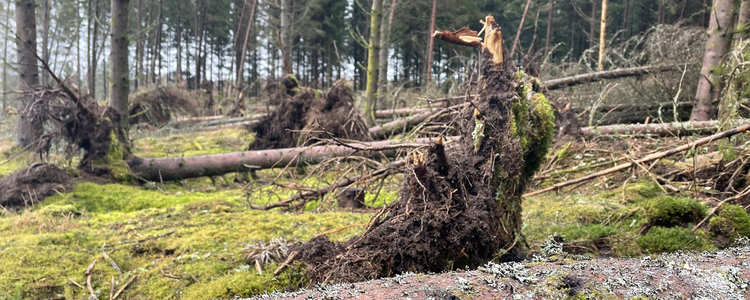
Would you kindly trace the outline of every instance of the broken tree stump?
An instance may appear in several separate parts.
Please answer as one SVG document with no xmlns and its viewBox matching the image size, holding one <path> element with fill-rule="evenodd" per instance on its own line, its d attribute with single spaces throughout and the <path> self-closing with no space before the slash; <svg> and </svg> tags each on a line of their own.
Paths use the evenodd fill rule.
<svg viewBox="0 0 750 300">
<path fill-rule="evenodd" d="M 480 74 L 478 96 L 460 112 L 458 129 L 461 135 L 456 147 L 446 149 L 440 139 L 422 151 L 412 151 L 411 168 L 406 172 L 400 199 L 387 207 L 373 218 L 363 235 L 344 242 L 334 243 L 325 236 L 316 237 L 298 249 L 300 253 L 297 259 L 307 264 L 306 274 L 311 283 L 355 282 L 407 272 L 438 272 L 450 268 L 477 267 L 491 260 L 511 261 L 523 259 L 526 244 L 521 233 L 521 197 L 527 182 L 539 167 L 551 143 L 555 131 L 553 110 L 544 96 L 538 92 L 541 87 L 540 81 L 518 72 L 511 61 L 504 61 L 502 39 L 499 26 L 491 15 L 485 21 L 484 40 L 467 27 L 455 32 L 436 32 L 434 36 L 445 41 L 478 49 L 480 53 Z"/>
</svg>

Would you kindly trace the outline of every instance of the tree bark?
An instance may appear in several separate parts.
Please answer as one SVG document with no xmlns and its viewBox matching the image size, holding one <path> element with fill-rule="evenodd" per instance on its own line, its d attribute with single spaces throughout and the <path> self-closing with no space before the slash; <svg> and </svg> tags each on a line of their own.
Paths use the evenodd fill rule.
<svg viewBox="0 0 750 300">
<path fill-rule="evenodd" d="M 181 1 L 176 1 L 177 7 L 177 22 L 175 31 L 176 37 L 176 80 L 178 83 L 182 82 L 182 44 L 181 46 L 182 38 L 182 30 L 181 5 Z"/>
<path fill-rule="evenodd" d="M 392 0 L 388 21 L 389 22 L 381 21 L 381 47 L 379 55 L 379 76 L 378 90 L 377 92 L 379 105 L 383 105 L 385 108 L 385 103 L 388 85 L 388 64 L 390 45 L 390 33 L 397 0 Z"/>
<path fill-rule="evenodd" d="M 594 127 L 585 127 L 581 129 L 586 138 L 592 138 L 596 136 L 607 135 L 642 135 L 665 136 L 680 136 L 700 135 L 713 133 L 720 129 L 722 123 L 715 121 L 694 121 L 669 123 L 614 125 Z M 742 119 L 730 122 L 730 127 L 740 125 L 750 124 L 750 119 Z"/>
<path fill-rule="evenodd" d="M 658 65 L 656 66 L 648 66 L 628 68 L 596 72 L 549 80 L 544 82 L 548 89 L 553 90 L 562 88 L 566 86 L 571 86 L 603 79 L 609 79 L 646 74 L 652 72 L 661 72 L 678 69 L 673 65 Z"/>
<path fill-rule="evenodd" d="M 733 0 L 718 0 L 714 2 L 710 19 L 708 31 L 708 39 L 705 50 L 701 72 L 695 98 L 695 105 L 691 116 L 691 120 L 696 121 L 706 121 L 710 119 L 713 114 L 713 100 L 717 98 L 719 92 L 721 87 L 722 75 L 716 73 L 715 67 L 719 65 L 724 55 L 728 52 L 731 41 L 731 26 L 733 18 Z"/>
<path fill-rule="evenodd" d="M 596 26 L 596 19 L 597 6 L 598 0 L 591 0 L 592 4 L 592 9 L 590 25 L 590 44 L 589 48 L 593 48 L 596 42 L 595 32 Z"/>
<path fill-rule="evenodd" d="M 9 27 L 5 25 L 4 29 L 3 54 L 3 61 L 7 62 L 8 56 L 8 41 L 11 40 L 9 33 Z M 2 73 L 3 91 L 8 91 L 7 78 L 7 63 L 4 63 L 2 65 Z M 2 93 L 3 109 L 0 113 L 3 115 L 7 115 L 8 106 L 7 105 L 7 93 Z M 10 24 L 10 13 L 11 5 L 12 1 L 8 1 L 7 6 L 5 12 L 5 24 Z"/>
<path fill-rule="evenodd" d="M 111 39 L 111 50 L 110 54 L 111 68 L 110 76 L 111 90 L 110 106 L 116 109 L 122 116 L 120 125 L 124 128 L 129 128 L 128 109 L 128 98 L 130 85 L 128 57 L 128 38 L 127 34 L 128 24 L 128 10 L 129 0 L 111 0 L 111 16 L 112 20 Z"/>
<path fill-rule="evenodd" d="M 737 27 L 738 35 L 734 38 L 738 40 L 743 39 L 747 40 L 750 36 L 750 0 L 741 0 Z"/>
<path fill-rule="evenodd" d="M 510 52 L 510 59 L 513 60 L 514 54 L 517 47 L 520 41 L 520 37 L 523 29 L 525 19 L 527 15 L 530 6 L 531 0 L 527 0 L 521 19 L 513 45 Z"/>
<path fill-rule="evenodd" d="M 371 12 L 370 33 L 368 52 L 367 77 L 366 96 L 365 109 L 364 113 L 366 122 L 370 126 L 375 125 L 375 116 L 374 114 L 377 108 L 377 100 L 375 96 L 378 80 L 378 75 L 380 43 L 380 23 L 382 11 L 382 0 L 373 0 Z"/>
<path fill-rule="evenodd" d="M 42 58 L 48 63 L 50 59 L 49 32 L 51 24 L 51 5 L 50 0 L 43 0 L 43 13 L 44 11 L 43 20 L 42 45 Z M 45 86 L 48 84 L 48 76 L 45 74 L 41 74 L 42 85 Z"/>
<path fill-rule="evenodd" d="M 628 17 L 630 4 L 630 0 L 626 0 L 625 3 L 623 21 L 623 31 L 624 29 L 627 34 L 628 32 Z"/>
<path fill-rule="evenodd" d="M 239 96 L 238 100 L 242 102 L 243 90 L 244 92 L 243 83 L 243 74 L 245 59 L 247 51 L 247 46 L 249 39 L 249 35 L 254 21 L 254 17 L 258 1 L 259 0 L 254 0 L 253 5 L 251 8 L 251 12 L 248 23 L 245 33 L 243 45 L 242 50 L 238 59 L 239 61 L 236 86 L 239 90 Z"/>
<path fill-rule="evenodd" d="M 254 169 L 283 168 L 300 164 L 315 164 L 334 157 L 359 156 L 383 156 L 392 157 L 396 155 L 398 149 L 392 149 L 381 151 L 359 151 L 346 146 L 328 145 L 324 146 L 289 148 L 242 152 L 213 155 L 175 158 L 152 158 L 148 159 L 136 158 L 129 159 L 128 163 L 135 174 L 142 178 L 150 181 L 169 180 L 178 180 L 188 178 L 222 175 L 227 173 L 242 172 Z M 369 143 L 358 143 L 354 145 L 377 148 L 398 144 L 394 140 Z M 428 143 L 431 139 L 417 139 L 413 144 L 417 145 Z"/>
<path fill-rule="evenodd" d="M 430 27 L 428 34 L 429 38 L 428 45 L 427 57 L 426 72 L 426 80 L 425 84 L 429 84 L 431 81 L 431 73 L 432 69 L 433 57 L 434 39 L 432 34 L 435 30 L 435 20 L 437 4 L 437 0 L 433 0 L 431 16 Z"/>
<path fill-rule="evenodd" d="M 550 50 L 550 41 L 552 37 L 552 32 L 553 14 L 554 4 L 555 0 L 549 0 L 549 5 L 550 5 L 548 13 L 548 18 L 547 31 L 545 45 L 545 52 L 549 52 Z"/>
<path fill-rule="evenodd" d="M 89 55 L 88 76 L 88 83 L 89 93 L 92 97 L 96 98 L 96 83 L 97 53 L 97 46 L 96 48 L 99 25 L 97 19 L 100 13 L 100 7 L 99 0 L 96 0 L 93 5 L 93 10 L 91 7 L 88 12 L 92 13 L 89 17 L 89 24 L 92 28 L 92 32 L 90 38 L 90 43 L 89 47 L 90 51 Z"/>
<path fill-rule="evenodd" d="M 136 0 L 137 12 L 136 16 L 137 30 L 138 35 L 136 38 L 136 61 L 135 68 L 136 66 L 135 77 L 135 89 L 138 90 L 142 84 L 142 72 L 143 50 L 143 43 L 142 22 L 141 9 L 142 11 L 141 2 L 144 0 Z"/>
<path fill-rule="evenodd" d="M 291 13 L 292 7 L 291 0 L 281 0 L 280 31 L 280 44 L 281 48 L 282 60 L 284 64 L 284 69 L 286 73 L 291 73 L 292 67 L 291 59 L 292 51 L 292 45 L 291 36 L 292 32 Z"/>
<path fill-rule="evenodd" d="M 600 41 L 599 56 L 598 67 L 600 71 L 604 71 L 603 61 L 605 52 L 606 44 L 606 26 L 607 10 L 608 0 L 602 0 L 601 26 L 600 27 Z"/>
<path fill-rule="evenodd" d="M 30 90 L 38 87 L 39 83 L 39 72 L 35 53 L 36 49 L 36 33 L 35 4 L 33 0 L 18 0 L 16 3 L 16 15 L 17 55 L 18 85 L 20 90 Z M 18 146 L 25 147 L 41 136 L 43 129 L 41 122 L 33 120 L 33 107 L 26 107 L 30 104 L 25 97 L 21 97 L 21 106 L 18 123 Z"/>
</svg>

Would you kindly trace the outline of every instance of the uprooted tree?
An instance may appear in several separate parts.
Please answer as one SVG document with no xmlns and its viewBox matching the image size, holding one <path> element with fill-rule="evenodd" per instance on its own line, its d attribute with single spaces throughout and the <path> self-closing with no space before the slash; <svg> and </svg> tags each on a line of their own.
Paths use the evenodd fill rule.
<svg viewBox="0 0 750 300">
<path fill-rule="evenodd" d="M 491 15 L 485 21 L 484 41 L 467 27 L 454 32 L 436 32 L 435 37 L 451 43 L 477 48 L 480 53 L 480 75 L 478 96 L 461 112 L 459 126 L 461 136 L 457 146 L 446 149 L 441 141 L 431 144 L 426 153 L 414 152 L 411 159 L 412 167 L 406 172 L 400 200 L 388 206 L 374 217 L 362 236 L 340 243 L 333 243 L 325 235 L 315 238 L 297 250 L 296 258 L 308 265 L 306 273 L 311 282 L 354 282 L 411 271 L 416 272 L 442 271 L 448 268 L 475 267 L 497 258 L 504 261 L 522 259 L 526 246 L 521 230 L 521 197 L 527 182 L 539 167 L 553 138 L 555 129 L 553 112 L 546 98 L 538 92 L 540 82 L 516 70 L 512 62 L 503 60 L 503 48 L 500 28 Z"/>
</svg>

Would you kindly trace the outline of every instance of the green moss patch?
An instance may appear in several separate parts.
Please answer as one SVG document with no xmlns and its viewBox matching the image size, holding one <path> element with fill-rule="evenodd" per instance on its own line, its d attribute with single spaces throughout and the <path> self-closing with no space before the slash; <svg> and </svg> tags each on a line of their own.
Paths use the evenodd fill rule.
<svg viewBox="0 0 750 300">
<path fill-rule="evenodd" d="M 244 151 L 253 140 L 253 134 L 242 128 L 227 128 L 206 132 L 198 132 L 178 134 L 167 137 L 146 137 L 135 140 L 133 149 L 134 155 L 141 157 L 155 158 L 162 157 L 192 156 L 218 154 Z"/>
<path fill-rule="evenodd" d="M 691 229 L 678 227 L 668 228 L 656 226 L 651 228 L 646 234 L 637 238 L 636 241 L 639 246 L 650 253 L 669 252 L 673 252 L 679 250 L 709 250 L 713 248 L 711 244 L 704 238 L 692 232 Z"/>
<path fill-rule="evenodd" d="M 307 240 L 321 233 L 349 225 L 368 223 L 371 214 L 344 212 L 306 213 L 285 213 L 250 210 L 241 200 L 243 193 L 238 190 L 223 190 L 205 193 L 182 191 L 168 193 L 114 184 L 104 185 L 81 183 L 70 192 L 51 197 L 41 205 L 24 211 L 0 216 L 0 269 L 13 271 L 0 273 L 0 298 L 32 299 L 61 297 L 79 299 L 88 297 L 88 292 L 74 285 L 71 280 L 85 285 L 84 270 L 95 258 L 99 259 L 92 276 L 93 289 L 103 298 L 108 294 L 112 275 L 120 286 L 133 275 L 138 276 L 121 297 L 132 299 L 194 299 L 246 297 L 295 284 L 299 281 L 292 271 L 274 280 L 269 274 L 277 267 L 273 264 L 262 266 L 263 275 L 259 275 L 251 262 L 245 261 L 243 248 L 254 241 L 268 241 L 278 237 Z M 348 239 L 362 232 L 364 227 L 354 226 L 331 235 L 336 240 Z M 119 273 L 101 257 L 105 250 L 124 273 Z M 255 203 L 270 201 L 259 194 L 250 200 Z"/>
<path fill-rule="evenodd" d="M 718 246 L 724 246 L 731 245 L 733 241 L 740 237 L 746 237 L 750 236 L 750 217 L 746 211 L 738 205 L 724 204 L 716 216 L 712 217 L 709 222 L 711 231 L 717 238 L 721 236 L 725 240 Z"/>
</svg>

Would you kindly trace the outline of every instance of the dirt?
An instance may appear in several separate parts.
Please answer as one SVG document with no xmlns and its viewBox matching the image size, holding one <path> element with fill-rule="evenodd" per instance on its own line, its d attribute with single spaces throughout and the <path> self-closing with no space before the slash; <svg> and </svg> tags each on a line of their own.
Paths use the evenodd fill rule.
<svg viewBox="0 0 750 300">
<path fill-rule="evenodd" d="M 177 113 L 196 117 L 200 115 L 197 105 L 191 98 L 187 91 L 178 88 L 174 86 L 164 86 L 136 92 L 130 98 L 130 107 L 129 112 L 131 125 L 142 123 L 149 124 L 158 128 L 168 124 L 172 118 Z"/>
<path fill-rule="evenodd" d="M 500 261 L 518 261 L 524 259 L 523 250 L 525 243 L 519 233 L 521 224 L 520 203 L 525 184 L 538 166 L 533 161 L 534 150 L 524 151 L 520 141 L 527 133 L 531 149 L 544 148 L 537 145 L 536 119 L 531 110 L 524 111 L 521 93 L 523 83 L 516 80 L 516 73 L 512 61 L 496 67 L 492 62 L 492 55 L 483 49 L 481 65 L 482 78 L 480 95 L 473 106 L 467 106 L 460 114 L 458 127 L 461 134 L 459 145 L 446 149 L 439 140 L 426 149 L 413 152 L 412 167 L 406 172 L 400 198 L 375 216 L 363 235 L 344 242 L 333 243 L 325 236 L 316 237 L 296 250 L 301 251 L 297 259 L 307 264 L 306 277 L 313 283 L 357 282 L 409 272 L 438 272 L 451 268 L 476 268 L 493 259 Z M 481 128 L 485 142 L 475 142 L 476 128 Z"/>
<path fill-rule="evenodd" d="M 547 257 L 536 257 L 533 262 L 497 264 L 490 263 L 472 271 L 456 271 L 439 274 L 419 274 L 409 273 L 390 278 L 386 278 L 351 284 L 326 284 L 290 293 L 276 293 L 258 296 L 254 299 L 477 299 L 592 299 L 745 299 L 750 298 L 750 265 L 747 260 L 750 248 L 746 245 L 720 251 L 700 253 L 676 253 L 640 258 L 590 260 L 583 256 L 568 255 Z"/>
<path fill-rule="evenodd" d="M 64 192 L 69 188 L 72 181 L 71 176 L 67 172 L 52 165 L 42 164 L 35 164 L 28 168 L 19 171 L 9 176 L 0 179 L 0 190 L 3 191 L 0 195 L 0 206 L 7 208 L 32 206 L 36 204 L 50 196 L 60 192 Z"/>
<path fill-rule="evenodd" d="M 254 142 L 249 146 L 247 150 L 256 150 L 288 148 L 311 144 L 322 138 L 328 138 L 328 134 L 320 133 L 324 129 L 336 138 L 369 141 L 368 129 L 359 111 L 353 106 L 354 100 L 352 91 L 343 80 L 336 83 L 326 95 L 319 91 L 305 88 L 300 88 L 294 76 L 285 76 L 275 84 L 267 84 L 266 89 L 270 96 L 269 102 L 277 106 L 275 110 L 263 118 L 249 126 L 248 130 L 256 133 Z"/>
</svg>

